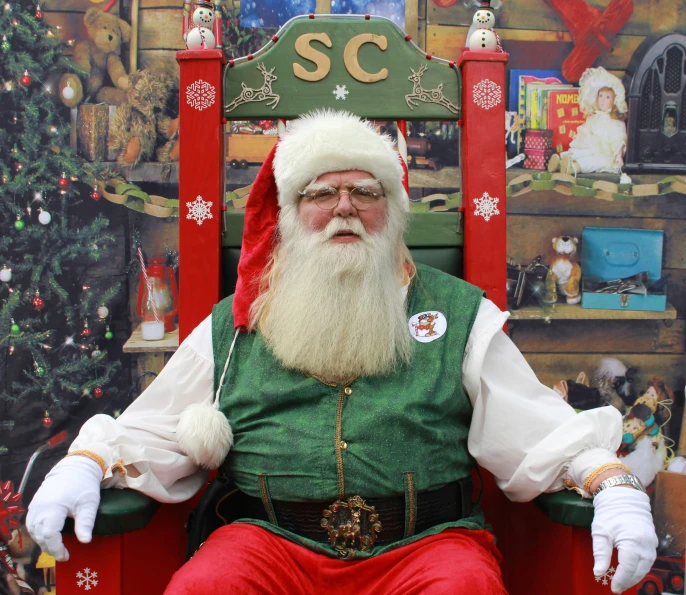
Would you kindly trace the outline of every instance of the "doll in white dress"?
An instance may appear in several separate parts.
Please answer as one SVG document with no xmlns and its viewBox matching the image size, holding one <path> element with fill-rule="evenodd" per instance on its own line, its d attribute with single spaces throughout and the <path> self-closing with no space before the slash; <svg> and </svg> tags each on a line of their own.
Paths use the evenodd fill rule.
<svg viewBox="0 0 686 595">
<path fill-rule="evenodd" d="M 586 116 L 586 121 L 577 128 L 576 135 L 571 141 L 569 150 L 552 156 L 548 165 L 549 172 L 560 171 L 570 174 L 600 172 L 621 174 L 624 165 L 623 156 L 626 148 L 627 138 L 626 127 L 624 122 L 627 112 L 624 87 L 619 79 L 601 67 L 586 69 L 580 80 L 579 107 Z"/>
</svg>

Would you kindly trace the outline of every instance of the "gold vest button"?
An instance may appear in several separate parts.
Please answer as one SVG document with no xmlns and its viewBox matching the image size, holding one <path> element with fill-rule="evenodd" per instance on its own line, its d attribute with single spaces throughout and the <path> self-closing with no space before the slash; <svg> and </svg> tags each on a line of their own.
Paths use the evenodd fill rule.
<svg viewBox="0 0 686 595">
<path fill-rule="evenodd" d="M 350 396 L 352 393 L 353 392 L 351 388 L 349 387 L 345 387 L 344 391 L 345 395 Z"/>
<path fill-rule="evenodd" d="M 349 447 L 348 446 L 347 442 L 343 441 L 340 442 L 340 447 L 344 450 L 345 450 Z"/>
</svg>

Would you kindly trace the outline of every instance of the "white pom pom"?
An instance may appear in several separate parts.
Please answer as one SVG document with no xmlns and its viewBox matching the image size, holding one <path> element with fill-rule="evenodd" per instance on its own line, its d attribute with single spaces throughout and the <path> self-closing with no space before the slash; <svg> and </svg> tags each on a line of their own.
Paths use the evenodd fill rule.
<svg viewBox="0 0 686 595">
<path fill-rule="evenodd" d="M 193 462 L 200 466 L 211 470 L 219 467 L 226 457 L 233 444 L 233 434 L 229 422 L 223 413 L 210 405 L 196 403 L 189 406 L 181 413 L 179 423 L 176 431 L 178 443 L 183 452 L 189 456 Z"/>
</svg>

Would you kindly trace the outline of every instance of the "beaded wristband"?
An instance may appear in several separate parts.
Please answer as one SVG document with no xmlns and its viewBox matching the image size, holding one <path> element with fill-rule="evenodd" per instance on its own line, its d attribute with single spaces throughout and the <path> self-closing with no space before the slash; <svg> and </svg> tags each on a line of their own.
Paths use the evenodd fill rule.
<svg viewBox="0 0 686 595">
<path fill-rule="evenodd" d="M 596 478 L 601 474 L 607 470 L 615 468 L 624 470 L 626 473 L 631 474 L 631 470 L 625 465 L 619 462 L 612 462 L 603 465 L 599 467 L 589 474 L 584 483 L 583 486 L 584 491 L 590 493 L 590 489 L 591 485 Z"/>
<path fill-rule="evenodd" d="M 75 450 L 68 453 L 65 458 L 71 456 L 83 456 L 88 458 L 97 463 L 100 467 L 104 476 L 107 470 L 107 466 L 103 458 L 96 453 L 92 451 L 88 450 Z"/>
</svg>

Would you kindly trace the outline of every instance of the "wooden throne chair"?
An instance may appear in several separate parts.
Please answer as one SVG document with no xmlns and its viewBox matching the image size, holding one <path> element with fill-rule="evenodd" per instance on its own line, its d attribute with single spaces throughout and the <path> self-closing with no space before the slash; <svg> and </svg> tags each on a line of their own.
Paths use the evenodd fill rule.
<svg viewBox="0 0 686 595">
<path fill-rule="evenodd" d="M 210 313 L 213 305 L 233 291 L 243 228 L 243 213 L 225 200 L 225 125 L 228 120 L 288 120 L 314 108 L 344 109 L 378 122 L 397 122 L 399 151 L 407 162 L 405 139 L 407 120 L 457 121 L 460 131 L 461 179 L 454 179 L 460 190 L 459 206 L 448 202 L 443 212 L 421 212 L 424 203 L 413 213 L 405 240 L 416 260 L 461 277 L 482 288 L 499 307 L 506 309 L 505 67 L 509 55 L 501 52 L 464 52 L 458 63 L 426 54 L 390 20 L 366 15 L 307 15 L 291 19 L 260 52 L 226 63 L 222 50 L 182 51 L 176 55 L 181 68 L 180 91 L 180 296 L 179 319 L 181 340 Z M 173 572 L 185 561 L 184 521 L 194 502 L 164 506 L 133 490 L 104 490 L 92 543 L 84 545 L 65 533 L 71 560 L 56 565 L 59 595 L 82 594 L 84 572 L 97 573 L 97 595 L 156 595 L 162 593 Z M 510 595 L 609 595 L 610 585 L 593 579 L 590 530 L 593 506 L 570 491 L 542 496 L 536 503 L 513 504 L 509 503 L 486 472 L 482 505 L 504 555 L 503 574 Z"/>
</svg>

